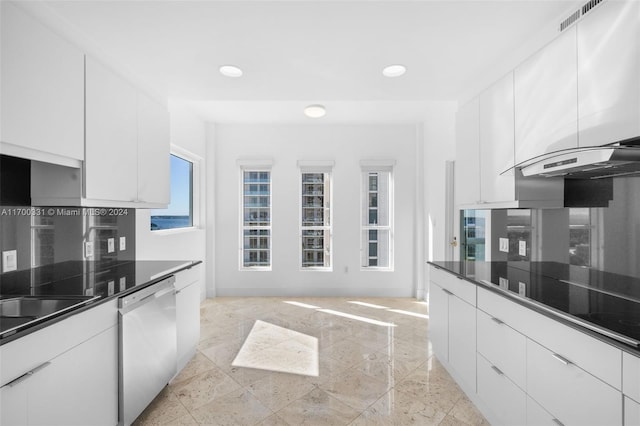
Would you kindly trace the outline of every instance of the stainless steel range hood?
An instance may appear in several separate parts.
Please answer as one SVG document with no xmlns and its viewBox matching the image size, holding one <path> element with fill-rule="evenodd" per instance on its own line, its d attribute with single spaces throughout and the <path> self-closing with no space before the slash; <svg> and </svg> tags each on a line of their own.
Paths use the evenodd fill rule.
<svg viewBox="0 0 640 426">
<path fill-rule="evenodd" d="M 553 152 L 539 156 L 516 165 L 521 171 L 523 176 L 527 177 L 532 176 L 559 177 L 583 179 L 597 179 L 621 176 L 640 176 L 640 137 L 612 144 L 596 147 L 575 148 Z"/>
</svg>

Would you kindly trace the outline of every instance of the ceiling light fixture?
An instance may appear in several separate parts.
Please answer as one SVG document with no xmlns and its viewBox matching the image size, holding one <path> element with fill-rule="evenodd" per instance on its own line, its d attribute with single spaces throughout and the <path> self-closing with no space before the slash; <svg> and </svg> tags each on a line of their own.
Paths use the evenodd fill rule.
<svg viewBox="0 0 640 426">
<path fill-rule="evenodd" d="M 231 77 L 235 78 L 240 77 L 243 75 L 243 71 L 238 67 L 233 65 L 224 65 L 219 68 L 219 72 L 223 75 L 227 77 Z"/>
<path fill-rule="evenodd" d="M 318 118 L 323 117 L 326 113 L 326 109 L 323 105 L 317 104 L 313 104 L 315 105 L 310 105 L 304 108 L 304 113 L 307 117 L 312 118 Z"/>
<path fill-rule="evenodd" d="M 390 65 L 386 67 L 382 70 L 382 74 L 387 77 L 398 77 L 403 75 L 406 73 L 407 69 L 404 65 L 398 64 L 393 64 L 395 65 Z"/>
</svg>

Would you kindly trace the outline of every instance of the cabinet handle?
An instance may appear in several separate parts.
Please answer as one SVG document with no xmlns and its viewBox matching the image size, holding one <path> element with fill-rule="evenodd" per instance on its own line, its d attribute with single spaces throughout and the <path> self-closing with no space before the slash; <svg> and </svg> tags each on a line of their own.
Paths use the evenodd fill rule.
<svg viewBox="0 0 640 426">
<path fill-rule="evenodd" d="M 442 291 L 446 293 L 448 295 L 453 295 L 453 293 L 446 289 L 442 289 Z"/>
<path fill-rule="evenodd" d="M 498 375 L 503 376 L 504 376 L 504 373 L 497 367 L 493 365 L 492 364 L 491 369 L 494 370 Z"/>
<path fill-rule="evenodd" d="M 497 318 L 493 317 L 490 319 L 497 324 L 500 325 L 504 324 L 505 323 L 501 320 Z"/>
<path fill-rule="evenodd" d="M 565 365 L 569 365 L 573 363 L 564 357 L 556 353 L 552 353 L 552 356 L 559 361 Z"/>
<path fill-rule="evenodd" d="M 559 420 L 557 418 L 553 418 L 552 420 L 556 425 L 560 426 L 564 426 L 564 423 L 563 423 Z"/>
<path fill-rule="evenodd" d="M 2 386 L 3 387 L 7 386 L 11 387 L 18 384 L 32 376 L 34 374 L 43 369 L 51 364 L 51 362 L 46 362 L 42 364 L 11 381 Z"/>
</svg>

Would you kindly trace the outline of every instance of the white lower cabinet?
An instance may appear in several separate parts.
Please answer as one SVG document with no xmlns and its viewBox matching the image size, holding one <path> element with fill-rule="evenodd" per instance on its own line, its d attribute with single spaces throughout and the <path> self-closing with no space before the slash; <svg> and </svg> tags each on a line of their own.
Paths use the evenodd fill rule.
<svg viewBox="0 0 640 426">
<path fill-rule="evenodd" d="M 435 352 L 441 362 L 451 369 L 456 379 L 462 382 L 462 387 L 465 391 L 475 393 L 476 387 L 476 328 L 475 285 L 467 281 L 432 267 L 430 271 L 430 337 Z"/>
<path fill-rule="evenodd" d="M 200 278 L 199 276 L 201 267 L 198 265 L 189 269 L 177 273 L 175 286 L 176 290 L 176 318 L 177 340 L 177 372 L 183 369 L 195 353 L 200 336 Z"/>
<path fill-rule="evenodd" d="M 561 354 L 555 353 L 533 341 L 527 340 L 527 393 L 538 402 L 556 418 L 565 425 L 622 425 L 622 393 L 598 379 L 582 369 Z"/>
<path fill-rule="evenodd" d="M 118 397 L 118 341 L 117 312 L 115 303 L 106 303 L 87 311 L 83 312 L 0 347 L 2 362 L 0 397 L 0 425 L 113 425 L 117 423 Z"/>
<path fill-rule="evenodd" d="M 479 397 L 487 406 L 493 415 L 491 420 L 497 424 L 513 426 L 526 424 L 526 393 L 512 382 L 501 370 L 479 354 L 477 357 L 477 392 Z"/>
<path fill-rule="evenodd" d="M 640 403 L 637 402 L 625 396 L 624 401 L 624 426 L 640 426 Z"/>
<path fill-rule="evenodd" d="M 627 352 L 623 352 L 623 393 L 636 401 L 640 401 L 640 357 L 634 356 Z"/>
<path fill-rule="evenodd" d="M 559 426 L 559 420 L 556 419 L 543 408 L 535 401 L 529 396 L 527 396 L 526 407 L 526 413 L 527 425 L 536 426 Z"/>
</svg>

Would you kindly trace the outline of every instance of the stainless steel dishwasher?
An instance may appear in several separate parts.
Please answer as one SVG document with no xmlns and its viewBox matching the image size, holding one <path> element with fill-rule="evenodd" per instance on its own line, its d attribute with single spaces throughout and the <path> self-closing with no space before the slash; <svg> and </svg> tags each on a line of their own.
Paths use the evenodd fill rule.
<svg viewBox="0 0 640 426">
<path fill-rule="evenodd" d="M 158 394 L 176 373 L 177 357 L 176 318 L 176 299 L 174 286 L 175 276 L 170 277 L 119 299 L 120 376 L 119 381 L 119 424 L 129 426 Z"/>
</svg>

